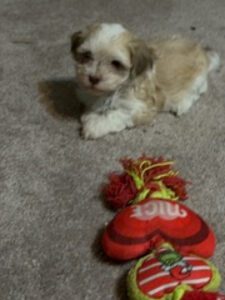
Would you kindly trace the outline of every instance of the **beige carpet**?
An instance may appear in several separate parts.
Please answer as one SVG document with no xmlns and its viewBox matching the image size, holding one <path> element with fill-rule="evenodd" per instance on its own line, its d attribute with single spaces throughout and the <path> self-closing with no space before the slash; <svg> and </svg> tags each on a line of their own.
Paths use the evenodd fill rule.
<svg viewBox="0 0 225 300">
<path fill-rule="evenodd" d="M 217 49 L 223 61 L 225 54 L 225 0 L 219 0 L 87 0 L 1 0 L 0 11 L 0 175 L 0 300 L 110 300 L 125 300 L 126 296 L 124 279 L 127 271 L 133 263 L 121 264 L 112 264 L 105 260 L 99 247 L 99 234 L 107 221 L 113 217 L 114 213 L 105 207 L 100 196 L 100 187 L 109 171 L 121 169 L 117 160 L 122 156 L 137 157 L 144 152 L 149 155 L 161 155 L 175 160 L 182 175 L 193 183 L 190 189 L 190 200 L 186 203 L 204 217 L 214 228 L 217 238 L 217 250 L 213 260 L 220 269 L 223 277 L 222 289 L 225 289 L 225 94 L 225 69 L 223 64 L 219 73 L 211 75 L 209 91 L 193 108 L 189 113 L 180 119 L 168 114 L 159 116 L 153 125 L 125 131 L 120 134 L 110 135 L 97 141 L 85 141 L 80 138 L 79 129 L 78 112 L 73 87 L 73 64 L 69 51 L 70 33 L 95 20 L 121 22 L 141 36 L 150 37 L 158 35 L 163 36 L 178 33 L 189 36 Z"/>
</svg>

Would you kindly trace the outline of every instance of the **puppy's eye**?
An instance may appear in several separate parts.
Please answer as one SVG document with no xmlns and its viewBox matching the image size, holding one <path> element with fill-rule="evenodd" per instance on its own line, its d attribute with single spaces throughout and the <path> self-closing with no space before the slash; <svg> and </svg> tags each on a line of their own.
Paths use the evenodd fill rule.
<svg viewBox="0 0 225 300">
<path fill-rule="evenodd" d="M 123 64 L 119 61 L 118 60 L 115 60 L 111 61 L 111 64 L 115 69 L 120 70 L 124 70 L 125 68 Z"/>
<path fill-rule="evenodd" d="M 92 55 L 90 51 L 83 51 L 85 52 L 78 53 L 76 58 L 78 62 L 83 64 L 87 63 L 93 59 Z"/>
</svg>

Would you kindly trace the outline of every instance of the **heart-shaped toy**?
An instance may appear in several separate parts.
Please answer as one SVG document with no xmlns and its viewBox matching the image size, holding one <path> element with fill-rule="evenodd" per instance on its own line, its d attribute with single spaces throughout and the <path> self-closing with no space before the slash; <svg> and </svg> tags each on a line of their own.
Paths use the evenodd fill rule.
<svg viewBox="0 0 225 300">
<path fill-rule="evenodd" d="M 176 250 L 182 253 L 192 253 L 207 258 L 213 255 L 215 247 L 215 237 L 213 232 L 201 217 L 186 206 L 179 202 L 162 199 L 153 199 L 149 198 L 142 201 L 135 205 L 131 205 L 120 211 L 108 225 L 105 230 L 102 241 L 103 248 L 106 254 L 110 257 L 117 260 L 130 260 L 141 256 L 154 249 L 156 245 L 166 241 L 170 242 Z"/>
<path fill-rule="evenodd" d="M 167 244 L 162 246 L 151 254 L 146 256 L 138 261 L 134 268 L 130 270 L 127 281 L 129 298 L 133 300 L 143 300 L 158 299 L 169 300 L 171 299 L 176 300 L 180 300 L 187 291 L 214 291 L 220 286 L 220 276 L 217 269 L 208 261 L 197 256 L 193 255 L 186 255 L 182 256 Z"/>
</svg>

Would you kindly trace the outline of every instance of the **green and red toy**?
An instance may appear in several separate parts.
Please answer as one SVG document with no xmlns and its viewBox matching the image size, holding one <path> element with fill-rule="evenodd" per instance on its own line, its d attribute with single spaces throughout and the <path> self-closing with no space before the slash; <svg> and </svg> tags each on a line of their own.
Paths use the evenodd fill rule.
<svg viewBox="0 0 225 300">
<path fill-rule="evenodd" d="M 148 255 L 140 259 L 134 267 L 129 272 L 127 280 L 128 292 L 129 298 L 133 300 L 153 300 L 157 299 L 170 300 L 170 299 L 177 300 L 190 299 L 187 298 L 190 291 L 211 292 L 216 291 L 219 287 L 221 281 L 219 273 L 212 263 L 196 255 L 186 255 L 182 256 L 179 252 L 175 251 L 169 244 L 163 244 L 149 255 Z M 212 295 L 217 296 L 217 294 L 211 294 Z"/>
</svg>

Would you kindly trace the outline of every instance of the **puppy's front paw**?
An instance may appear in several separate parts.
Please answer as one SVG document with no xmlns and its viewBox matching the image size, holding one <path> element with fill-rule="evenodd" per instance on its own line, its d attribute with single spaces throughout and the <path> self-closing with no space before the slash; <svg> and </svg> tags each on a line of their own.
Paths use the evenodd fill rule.
<svg viewBox="0 0 225 300">
<path fill-rule="evenodd" d="M 98 138 L 98 136 L 95 131 L 94 129 L 89 126 L 87 125 L 89 124 L 84 124 L 86 125 L 83 125 L 81 132 L 81 136 L 85 139 L 94 139 Z"/>
<path fill-rule="evenodd" d="M 92 114 L 88 115 L 84 115 L 81 120 L 82 120 L 82 135 L 84 139 L 96 139 L 101 137 L 106 134 L 104 125 L 102 121 L 101 122 L 101 117 L 95 114 Z"/>
</svg>

